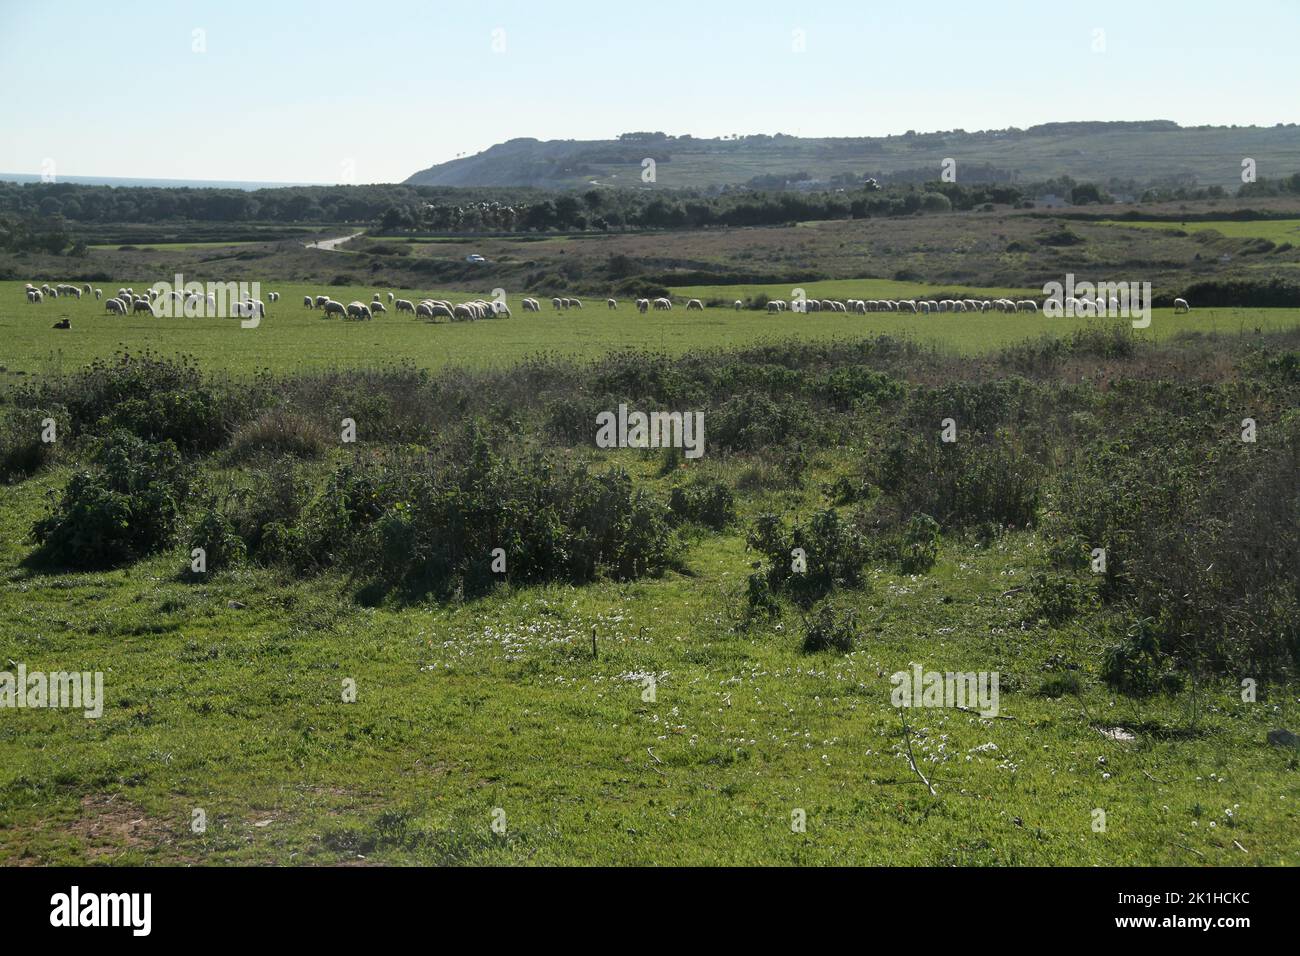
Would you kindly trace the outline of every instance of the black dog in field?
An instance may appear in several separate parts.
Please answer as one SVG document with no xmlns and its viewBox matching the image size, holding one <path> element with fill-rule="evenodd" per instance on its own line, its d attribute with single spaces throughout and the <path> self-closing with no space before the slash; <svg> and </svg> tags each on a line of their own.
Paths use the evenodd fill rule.
<svg viewBox="0 0 1300 956">
<path fill-rule="evenodd" d="M 53 325 L 53 329 L 69 329 L 71 328 L 69 319 L 65 318 L 57 322 Z"/>
</svg>

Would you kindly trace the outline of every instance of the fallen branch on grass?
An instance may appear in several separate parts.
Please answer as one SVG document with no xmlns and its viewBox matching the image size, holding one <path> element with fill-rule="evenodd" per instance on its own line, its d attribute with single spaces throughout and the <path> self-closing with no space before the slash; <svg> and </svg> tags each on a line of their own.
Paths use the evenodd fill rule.
<svg viewBox="0 0 1300 956">
<path fill-rule="evenodd" d="M 904 740 L 907 748 L 907 757 L 911 768 L 926 786 L 929 792 L 933 796 L 937 796 L 935 789 L 931 783 L 920 770 L 914 758 L 911 743 L 911 733 L 906 720 L 904 710 L 900 707 L 900 714 L 902 717 L 904 736 Z"/>
</svg>

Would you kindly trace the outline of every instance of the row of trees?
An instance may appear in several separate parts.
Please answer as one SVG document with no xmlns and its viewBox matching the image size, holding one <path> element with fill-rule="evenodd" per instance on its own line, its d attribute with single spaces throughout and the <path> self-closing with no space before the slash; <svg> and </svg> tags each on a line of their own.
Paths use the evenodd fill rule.
<svg viewBox="0 0 1300 956">
<path fill-rule="evenodd" d="M 460 202 L 471 200 L 509 201 L 512 195 L 527 196 L 538 193 L 534 189 L 455 189 L 391 184 L 269 188 L 250 191 L 231 188 L 118 187 L 64 183 L 0 183 L 0 214 L 18 217 L 63 218 L 74 222 L 103 223 L 215 222 L 220 223 L 266 222 L 287 223 L 337 222 L 377 223 L 390 207 L 415 208 L 445 196 L 456 196 Z"/>
<path fill-rule="evenodd" d="M 60 251 L 76 241 L 78 223 L 358 223 L 389 234 L 431 232 L 438 233 L 595 231 L 773 225 L 791 222 L 908 215 L 1005 206 L 1030 206 L 1035 198 L 1052 193 L 1080 206 L 1136 196 L 1139 184 L 1115 180 L 1103 185 L 1062 178 L 1031 184 L 996 182 L 864 182 L 848 188 L 813 190 L 731 190 L 721 193 L 694 190 L 590 189 L 584 193 L 518 188 L 461 189 L 391 185 L 280 188 L 257 190 L 87 186 L 78 184 L 0 184 L 0 249 Z M 1226 190 L 1174 181 L 1142 191 L 1142 201 L 1226 197 Z M 1300 173 L 1284 178 L 1243 185 L 1237 194 L 1252 197 L 1300 193 Z"/>
</svg>

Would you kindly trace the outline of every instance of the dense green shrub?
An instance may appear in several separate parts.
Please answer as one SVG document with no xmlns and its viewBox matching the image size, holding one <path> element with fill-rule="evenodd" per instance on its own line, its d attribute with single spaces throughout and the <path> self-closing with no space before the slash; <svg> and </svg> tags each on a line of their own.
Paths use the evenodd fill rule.
<svg viewBox="0 0 1300 956">
<path fill-rule="evenodd" d="M 1078 573 L 1070 573 L 1049 569 L 1040 569 L 1031 574 L 1028 587 L 1032 602 L 1034 615 L 1054 626 L 1059 626 L 1075 616 L 1087 602 L 1092 592 Z"/>
<path fill-rule="evenodd" d="M 932 569 L 937 560 L 940 541 L 940 531 L 938 523 L 927 514 L 918 513 L 912 515 L 904 529 L 900 546 L 899 558 L 901 570 L 907 574 L 923 574 Z"/>
<path fill-rule="evenodd" d="M 1202 437 L 1203 425 L 1195 421 L 1157 421 L 1096 443 L 1062 476 L 1054 532 L 1106 548 L 1106 571 L 1101 580 L 1103 598 L 1152 622 L 1147 630 L 1158 651 L 1183 666 L 1191 663 L 1239 673 L 1279 673 L 1293 670 L 1300 659 L 1300 490 L 1300 414 L 1262 425 L 1257 444 L 1241 442 L 1229 426 L 1217 439 Z"/>
<path fill-rule="evenodd" d="M 46 427 L 42 423 L 51 418 L 55 421 L 55 438 L 67 425 L 66 413 L 62 408 L 53 410 L 27 409 L 13 409 L 0 418 L 0 485 L 23 480 L 50 466 L 55 459 L 59 446 L 58 441 L 47 442 L 42 439 Z"/>
<path fill-rule="evenodd" d="M 814 429 L 814 419 L 806 402 L 790 400 L 776 401 L 762 394 L 741 394 L 706 412 L 705 420 L 707 441 L 710 448 L 725 452 L 748 452 L 776 446 L 811 437 Z"/>
<path fill-rule="evenodd" d="M 228 516 L 212 502 L 202 513 L 192 529 L 189 545 L 192 553 L 194 549 L 203 549 L 206 573 L 226 570 L 243 562 L 247 555 L 246 545 Z M 193 567 L 189 564 L 187 570 Z"/>
<path fill-rule="evenodd" d="M 805 652 L 812 653 L 830 650 L 846 653 L 852 650 L 857 636 L 857 613 L 854 608 L 842 609 L 832 601 L 825 601 L 805 622 L 803 648 Z"/>
<path fill-rule="evenodd" d="M 861 407 L 871 407 L 900 398 L 905 392 L 903 384 L 889 375 L 862 365 L 849 365 L 820 376 L 815 385 L 816 391 L 837 410 L 846 411 Z"/>
<path fill-rule="evenodd" d="M 941 442 L 937 430 L 925 437 L 910 431 L 898 434 L 884 447 L 877 465 L 879 486 L 897 500 L 905 514 L 923 513 L 932 516 L 944 528 L 968 528 L 988 524 L 1000 527 L 1024 528 L 1034 525 L 1040 497 L 1040 468 L 1007 432 L 989 436 L 967 430 L 956 442 Z"/>
<path fill-rule="evenodd" d="M 358 458 L 335 467 L 315 496 L 305 496 L 297 480 L 284 471 L 276 481 L 276 503 L 255 508 L 250 496 L 241 496 L 240 512 L 232 522 L 260 561 L 283 563 L 306 573 L 336 567 L 364 583 L 369 598 L 392 593 L 404 599 L 482 593 L 501 581 L 524 583 L 561 580 L 582 584 L 604 576 L 628 580 L 663 568 L 671 552 L 669 512 L 618 469 L 595 474 L 582 466 L 544 455 L 501 456 L 486 433 L 472 427 L 435 455 L 392 450 Z M 504 573 L 492 568 L 497 548 L 505 562 Z"/>
<path fill-rule="evenodd" d="M 735 519 L 735 502 L 733 493 L 725 483 L 713 478 L 705 478 L 684 486 L 677 486 L 672 489 L 669 508 L 676 520 L 694 522 L 716 530 L 722 530 Z"/>
<path fill-rule="evenodd" d="M 808 607 L 836 587 L 857 587 L 863 584 L 862 570 L 869 554 L 867 542 L 852 523 L 844 520 L 834 508 L 816 512 L 806 524 L 795 523 L 789 527 L 777 515 L 765 514 L 758 516 L 748 535 L 747 545 L 761 554 L 768 562 L 764 573 L 768 590 L 773 594 L 786 594 L 802 606 Z"/>
<path fill-rule="evenodd" d="M 97 359 L 79 372 L 43 386 L 37 400 L 61 402 L 67 408 L 73 435 L 102 435 L 114 430 L 125 430 L 149 442 L 171 441 L 181 451 L 207 451 L 221 446 L 227 435 L 229 425 L 244 415 L 251 392 L 242 396 L 217 390 L 190 359 L 169 360 L 146 353 L 139 355 L 120 353 L 111 360 Z"/>
<path fill-rule="evenodd" d="M 252 472 L 250 483 L 231 494 L 224 507 L 224 513 L 239 536 L 245 543 L 247 553 L 266 564 L 286 563 L 298 550 L 301 534 L 297 527 L 300 516 L 311 494 L 311 488 L 298 463 L 289 457 L 271 461 Z"/>
<path fill-rule="evenodd" d="M 1161 650 L 1155 621 L 1149 618 L 1134 620 L 1119 638 L 1107 644 L 1103 659 L 1102 677 L 1112 688 L 1134 696 L 1147 696 L 1160 690 L 1177 691 L 1181 682 L 1173 671 L 1172 662 Z"/>
<path fill-rule="evenodd" d="M 102 568 L 127 563 L 173 544 L 190 484 L 190 472 L 172 442 L 149 443 L 126 431 L 115 431 L 100 443 L 93 457 L 94 469 L 74 474 L 50 512 L 34 524 L 31 537 L 40 545 L 40 559 L 72 568 Z"/>
</svg>

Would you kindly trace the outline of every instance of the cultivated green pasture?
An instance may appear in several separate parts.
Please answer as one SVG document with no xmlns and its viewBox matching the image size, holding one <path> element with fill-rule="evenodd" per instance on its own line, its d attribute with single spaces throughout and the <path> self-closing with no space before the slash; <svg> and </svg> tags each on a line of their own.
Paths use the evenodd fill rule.
<svg viewBox="0 0 1300 956">
<path fill-rule="evenodd" d="M 1042 290 L 981 287 L 956 285 L 939 287 L 924 283 L 873 278 L 862 279 L 835 279 L 810 282 L 748 286 L 722 285 L 683 287 L 673 291 L 680 296 L 705 299 L 717 297 L 731 301 L 764 294 L 771 299 L 791 300 L 795 288 L 802 288 L 809 298 L 850 299 L 893 299 L 950 297 L 991 298 L 1042 298 Z"/>
<path fill-rule="evenodd" d="M 695 349 L 740 347 L 772 341 L 845 339 L 889 333 L 963 354 L 977 354 L 1038 336 L 1068 334 L 1081 320 L 1021 314 L 853 315 L 826 313 L 770 316 L 764 312 L 716 307 L 688 314 L 681 305 L 687 297 L 749 299 L 760 293 L 788 299 L 790 288 L 770 286 L 691 287 L 674 290 L 680 305 L 670 313 L 638 314 L 628 299 L 610 312 L 600 298 L 587 298 L 584 310 L 555 313 L 545 296 L 540 316 L 523 312 L 519 294 L 506 296 L 514 316 L 502 320 L 431 325 L 391 311 L 366 324 L 325 319 L 302 304 L 304 294 L 328 294 L 341 301 L 370 300 L 372 288 L 263 282 L 263 293 L 276 289 L 282 297 L 256 329 L 243 329 L 236 319 L 112 317 L 94 297 L 49 299 L 37 306 L 26 303 L 21 281 L 0 283 L 0 364 L 10 373 L 34 374 L 75 368 L 123 349 L 194 355 L 204 369 L 249 373 L 258 369 L 377 366 L 401 360 L 432 368 L 450 365 L 476 367 L 507 366 L 538 352 L 589 358 L 620 348 L 641 347 L 676 354 Z M 1196 309 L 1188 316 L 1157 309 L 1146 335 L 1160 340 L 1182 330 L 1234 334 L 1292 327 L 1300 323 L 1300 309 Z M 803 284 L 809 297 L 864 298 L 966 291 L 985 297 L 1018 294 L 1015 290 L 934 289 L 883 280 L 839 280 Z M 462 299 L 490 295 L 490 290 L 393 289 L 401 297 Z M 145 288 L 145 280 L 100 283 L 106 296 L 120 285 Z M 71 330 L 53 330 L 53 323 L 67 316 Z"/>
</svg>

